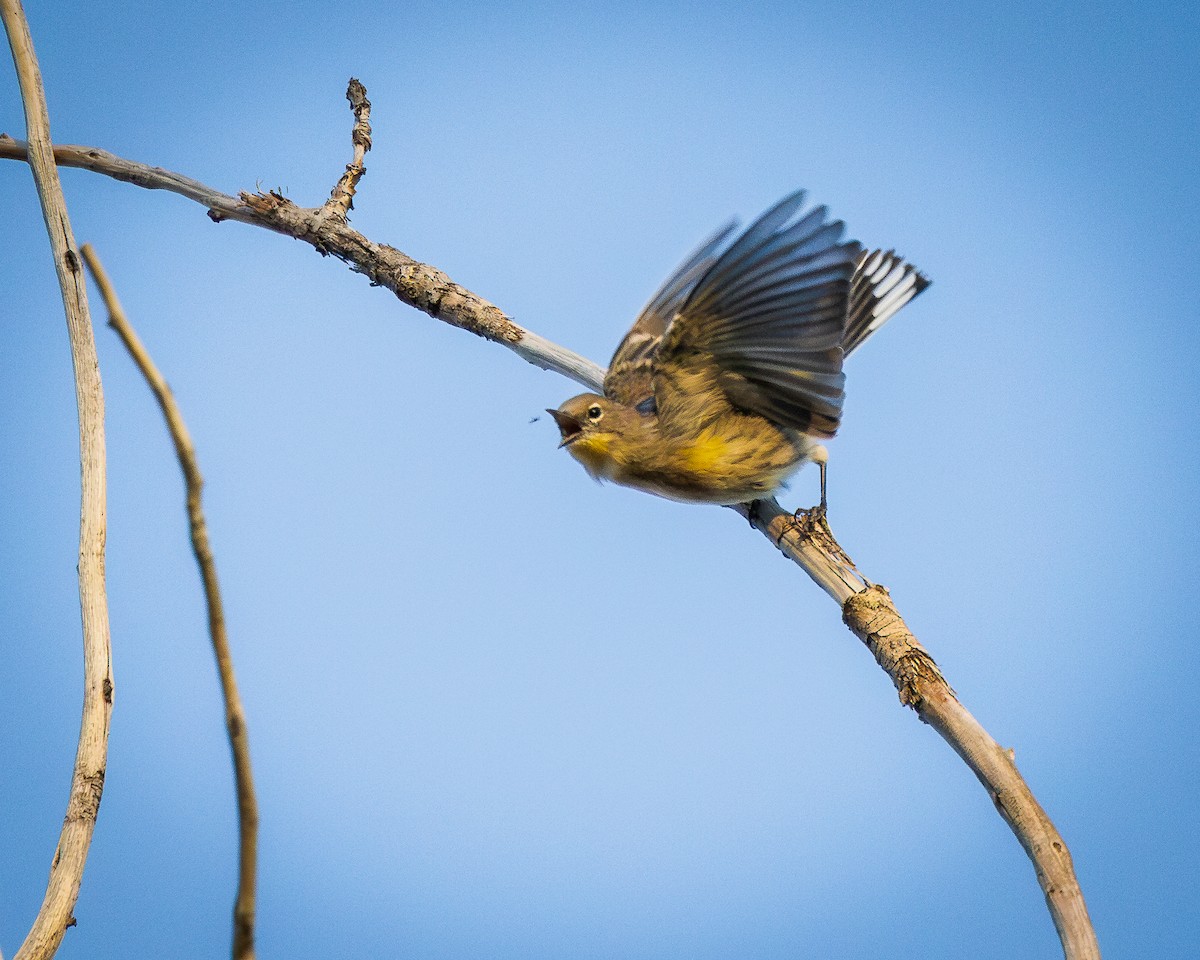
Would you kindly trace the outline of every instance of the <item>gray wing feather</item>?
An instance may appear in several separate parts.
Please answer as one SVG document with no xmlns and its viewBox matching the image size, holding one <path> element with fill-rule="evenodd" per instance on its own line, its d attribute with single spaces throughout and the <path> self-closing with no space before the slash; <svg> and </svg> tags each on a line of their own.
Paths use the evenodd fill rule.
<svg viewBox="0 0 1200 960">
<path fill-rule="evenodd" d="M 693 363 L 698 355 L 716 366 L 719 386 L 735 405 L 814 436 L 831 437 L 839 424 L 844 396 L 843 349 L 853 273 L 862 250 L 858 243 L 841 241 L 845 226 L 840 222 L 827 222 L 827 210 L 820 206 L 793 220 L 805 200 L 802 190 L 784 199 L 755 222 L 720 256 L 697 282 L 668 329 L 654 363 L 658 370 L 672 364 Z M 656 394 L 669 393 L 671 377 L 655 377 Z M 658 396 L 660 412 L 669 414 L 670 396 Z"/>
<path fill-rule="evenodd" d="M 734 219 L 726 224 L 694 250 L 672 274 L 644 307 L 633 325 L 616 349 L 604 381 L 605 396 L 634 407 L 653 395 L 652 363 L 667 328 L 691 293 L 697 281 L 709 271 L 721 250 L 738 226 Z"/>
</svg>

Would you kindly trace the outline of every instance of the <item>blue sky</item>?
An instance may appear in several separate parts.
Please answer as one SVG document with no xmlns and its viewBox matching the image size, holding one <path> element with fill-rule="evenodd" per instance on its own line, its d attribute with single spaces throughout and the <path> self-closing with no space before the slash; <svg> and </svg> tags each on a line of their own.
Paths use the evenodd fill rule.
<svg viewBox="0 0 1200 960">
<path fill-rule="evenodd" d="M 1182 4 L 756 4 L 288 6 L 251 2 L 198 7 L 30 5 L 56 136 L 173 169 L 228 191 L 277 187 L 305 206 L 321 203 L 350 155 L 346 79 L 360 77 L 374 104 L 375 143 L 352 222 L 369 236 L 437 266 L 538 332 L 604 363 L 646 297 L 693 244 L 733 214 L 746 218 L 802 185 L 866 243 L 901 249 L 936 282 L 849 363 L 847 418 L 831 449 L 831 523 L 864 572 L 891 591 L 971 712 L 1007 747 L 1069 844 L 1106 956 L 1187 956 L 1199 936 L 1195 652 L 1188 615 L 1196 599 L 1197 303 L 1197 13 Z M 1053 957 L 1058 946 L 1030 865 L 966 767 L 907 710 L 823 594 L 727 510 L 684 506 L 593 483 L 561 452 L 543 411 L 577 388 L 413 311 L 303 245 L 233 223 L 214 225 L 189 201 L 66 170 L 64 182 L 78 240 L 93 242 L 187 416 L 208 482 L 207 506 L 249 723 L 263 817 L 259 956 L 317 957 L 344 951 L 411 958 Z M 198 580 L 186 541 L 181 482 L 156 408 L 113 334 L 97 330 L 109 412 L 109 576 L 117 695 L 106 793 L 80 902 L 60 957 L 217 957 L 226 953 L 235 864 L 232 783 Z M 74 575 L 78 491 L 74 407 L 64 323 L 28 170 L 3 163 L 0 358 L 0 758 L 0 950 L 11 956 L 37 909 L 61 821 L 78 723 L 81 673 Z M 24 132 L 12 67 L 0 63 L 0 131 Z M 801 507 L 816 498 L 815 475 L 802 471 L 783 500 Z"/>
</svg>

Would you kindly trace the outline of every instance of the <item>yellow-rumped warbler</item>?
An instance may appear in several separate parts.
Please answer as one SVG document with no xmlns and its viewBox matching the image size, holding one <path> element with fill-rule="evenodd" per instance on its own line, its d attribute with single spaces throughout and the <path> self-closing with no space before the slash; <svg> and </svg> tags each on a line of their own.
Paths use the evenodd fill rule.
<svg viewBox="0 0 1200 960">
<path fill-rule="evenodd" d="M 598 480 L 608 480 L 679 501 L 734 505 L 772 494 L 807 459 L 821 467 L 821 506 L 825 504 L 825 448 L 816 440 L 833 438 L 839 425 L 844 397 L 843 359 L 929 284 L 929 280 L 891 251 L 864 251 L 858 242 L 842 242 L 843 222 L 828 222 L 824 205 L 802 213 L 804 190 L 783 199 L 731 242 L 737 223 L 728 224 L 691 254 L 651 299 L 617 349 L 603 383 L 604 396 L 586 392 L 549 411 L 560 429 L 562 445 Z"/>
</svg>

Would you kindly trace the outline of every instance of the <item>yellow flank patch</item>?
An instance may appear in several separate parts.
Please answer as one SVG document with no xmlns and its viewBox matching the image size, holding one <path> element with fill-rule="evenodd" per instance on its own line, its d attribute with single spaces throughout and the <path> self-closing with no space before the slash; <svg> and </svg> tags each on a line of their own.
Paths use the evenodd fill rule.
<svg viewBox="0 0 1200 960">
<path fill-rule="evenodd" d="M 701 437 L 682 451 L 684 459 L 689 469 L 695 473 L 702 475 L 706 475 L 710 473 L 720 464 L 725 462 L 728 458 L 728 443 L 722 438 L 711 434 Z"/>
</svg>

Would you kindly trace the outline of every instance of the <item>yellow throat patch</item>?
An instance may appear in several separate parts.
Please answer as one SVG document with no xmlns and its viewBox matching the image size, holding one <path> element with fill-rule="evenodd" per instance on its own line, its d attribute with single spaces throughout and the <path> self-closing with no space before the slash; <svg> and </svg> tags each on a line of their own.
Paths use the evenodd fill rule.
<svg viewBox="0 0 1200 960">
<path fill-rule="evenodd" d="M 611 476 L 614 464 L 610 452 L 613 439 L 611 435 L 599 434 L 581 438 L 571 443 L 568 449 L 572 456 L 579 461 L 594 478 L 606 478 Z"/>
</svg>

